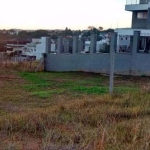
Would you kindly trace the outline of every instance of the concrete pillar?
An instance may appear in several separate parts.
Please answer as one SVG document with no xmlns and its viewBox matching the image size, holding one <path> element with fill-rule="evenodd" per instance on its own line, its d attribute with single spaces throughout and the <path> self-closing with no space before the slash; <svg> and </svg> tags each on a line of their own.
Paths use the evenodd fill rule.
<svg viewBox="0 0 150 150">
<path fill-rule="evenodd" d="M 51 52 L 51 38 L 47 37 L 46 40 L 46 54 L 52 53 Z"/>
<path fill-rule="evenodd" d="M 111 34 L 110 49 L 110 80 L 109 91 L 111 95 L 113 93 L 114 79 L 114 69 L 115 67 L 114 62 L 115 58 L 115 54 L 117 43 L 117 33 L 113 33 Z"/>
<path fill-rule="evenodd" d="M 131 75 L 136 75 L 136 66 L 137 68 L 136 59 L 136 55 L 139 49 L 140 34 L 140 31 L 134 31 L 133 36 L 133 41 L 132 50 L 132 54 L 131 69 Z"/>
<path fill-rule="evenodd" d="M 64 53 L 69 53 L 69 40 L 65 39 L 64 42 Z"/>
<path fill-rule="evenodd" d="M 59 54 L 63 52 L 63 38 L 62 37 L 58 37 L 57 50 L 58 55 Z"/>
<path fill-rule="evenodd" d="M 77 36 L 73 36 L 73 53 L 78 53 L 79 43 L 79 37 Z"/>
<path fill-rule="evenodd" d="M 136 54 L 138 52 L 139 48 L 140 32 L 141 31 L 134 31 L 133 38 L 133 44 L 132 48 L 133 46 L 132 53 L 132 54 Z"/>
<path fill-rule="evenodd" d="M 114 52 L 116 52 L 117 44 L 117 33 L 115 32 L 111 34 L 110 45 L 110 54 Z"/>
<path fill-rule="evenodd" d="M 48 41 L 48 53 L 51 53 L 51 38 L 49 36 Z"/>
<path fill-rule="evenodd" d="M 41 65 L 42 61 L 44 62 L 44 71 L 46 71 L 46 66 L 47 68 L 46 64 L 47 66 L 47 58 L 48 60 L 47 55 L 48 54 L 51 53 L 51 38 L 47 37 L 46 38 L 45 42 L 46 46 L 46 50 L 45 51 L 46 55 L 43 55 L 44 59 L 43 57 L 43 60 L 41 60 L 41 64 L 40 62 Z M 38 67 L 37 68 L 38 70 Z"/>
<path fill-rule="evenodd" d="M 133 36 L 130 36 L 130 48 L 129 53 L 132 53 L 133 47 Z"/>
<path fill-rule="evenodd" d="M 90 53 L 96 53 L 96 48 L 97 40 L 97 36 L 94 34 L 92 34 L 91 37 L 90 49 Z"/>
</svg>

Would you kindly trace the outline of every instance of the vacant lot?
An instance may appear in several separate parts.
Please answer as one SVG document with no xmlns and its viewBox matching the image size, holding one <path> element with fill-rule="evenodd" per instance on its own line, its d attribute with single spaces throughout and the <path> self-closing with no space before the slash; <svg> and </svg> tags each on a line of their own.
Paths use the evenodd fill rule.
<svg viewBox="0 0 150 150">
<path fill-rule="evenodd" d="M 25 71 L 24 66 L 14 65 L 1 65 L 0 68 L 0 150 L 6 149 L 37 150 L 119 150 L 150 150 L 150 82 L 150 78 L 142 77 L 115 77 L 115 91 L 113 95 L 108 94 L 109 77 L 100 75 L 100 74 L 69 72 L 58 73 L 54 72 L 39 72 L 35 73 L 30 71 Z"/>
</svg>

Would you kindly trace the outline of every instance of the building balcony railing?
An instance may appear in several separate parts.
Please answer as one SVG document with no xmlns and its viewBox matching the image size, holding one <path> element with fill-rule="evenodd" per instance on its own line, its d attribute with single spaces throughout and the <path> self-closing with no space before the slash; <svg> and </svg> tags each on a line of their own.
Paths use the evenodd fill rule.
<svg viewBox="0 0 150 150">
<path fill-rule="evenodd" d="M 130 5 L 141 4 L 148 4 L 149 1 L 150 3 L 150 0 L 126 0 L 126 5 Z"/>
<path fill-rule="evenodd" d="M 140 0 L 126 0 L 126 5 L 137 4 L 141 3 L 140 2 Z"/>
<path fill-rule="evenodd" d="M 149 6 L 148 3 L 149 1 L 150 3 L 150 0 L 126 0 L 125 10 L 128 11 L 147 11 Z"/>
</svg>

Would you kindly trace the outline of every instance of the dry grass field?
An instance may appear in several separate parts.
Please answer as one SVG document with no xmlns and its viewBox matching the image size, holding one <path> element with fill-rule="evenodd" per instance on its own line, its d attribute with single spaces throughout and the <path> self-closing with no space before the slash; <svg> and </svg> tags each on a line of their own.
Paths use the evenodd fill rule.
<svg viewBox="0 0 150 150">
<path fill-rule="evenodd" d="M 0 64 L 0 150 L 149 150 L 150 148 L 150 78 L 146 77 L 143 77 L 115 76 L 115 91 L 113 95 L 108 94 L 109 77 L 98 74 L 78 72 L 38 72 L 34 72 L 37 64 L 31 65 L 29 63 L 14 63 Z"/>
</svg>

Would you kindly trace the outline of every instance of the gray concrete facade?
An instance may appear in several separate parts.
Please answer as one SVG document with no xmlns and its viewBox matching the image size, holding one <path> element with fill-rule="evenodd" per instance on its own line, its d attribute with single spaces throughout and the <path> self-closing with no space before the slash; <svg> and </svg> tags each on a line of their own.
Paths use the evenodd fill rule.
<svg viewBox="0 0 150 150">
<path fill-rule="evenodd" d="M 132 28 L 135 29 L 146 29 L 150 28 L 150 22 L 146 19 L 138 19 L 137 16 L 137 11 L 133 11 L 132 16 Z"/>
<path fill-rule="evenodd" d="M 134 29 L 150 29 L 150 6 L 149 4 L 150 0 L 140 0 L 136 1 L 133 1 L 133 4 L 131 0 L 130 2 L 132 3 L 127 3 L 125 6 L 125 10 L 127 11 L 131 11 L 132 13 L 132 23 L 131 27 Z"/>
<path fill-rule="evenodd" d="M 79 53 L 78 50 L 78 45 L 79 45 L 77 36 L 76 38 L 75 36 L 73 39 L 73 52 L 72 54 L 66 53 L 61 53 L 59 52 L 56 54 L 47 53 L 45 59 L 44 63 L 44 67 L 46 71 L 82 71 L 87 72 L 104 73 L 109 74 L 110 70 L 110 53 L 95 53 L 94 48 L 92 52 L 85 54 Z M 134 32 L 133 43 L 133 48 L 131 53 L 115 53 L 115 58 L 114 62 L 115 66 L 114 68 L 115 74 L 128 75 L 136 75 L 140 76 L 142 75 L 146 75 L 150 76 L 150 54 L 148 53 L 139 53 L 137 52 L 139 39 L 140 34 L 139 30 Z M 115 51 L 115 48 L 114 44 L 111 44 L 110 49 Z M 112 38 L 111 41 L 112 39 L 115 43 L 115 39 Z M 93 42 L 95 42 L 94 39 Z M 111 36 L 114 37 L 116 36 Z M 58 47 L 59 49 L 59 44 Z"/>
<path fill-rule="evenodd" d="M 150 0 L 140 0 L 140 4 L 148 4 L 146 3 L 150 2 Z"/>
</svg>

